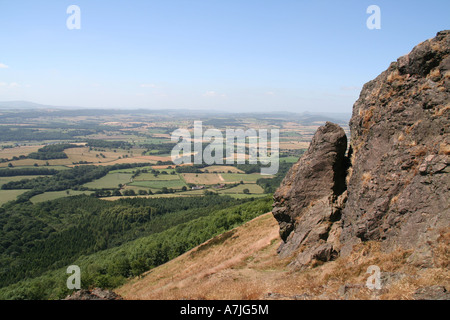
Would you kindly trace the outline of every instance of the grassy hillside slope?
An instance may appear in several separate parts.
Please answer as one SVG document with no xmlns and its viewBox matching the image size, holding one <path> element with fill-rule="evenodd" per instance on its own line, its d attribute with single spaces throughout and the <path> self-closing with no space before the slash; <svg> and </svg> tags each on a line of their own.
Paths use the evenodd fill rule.
<svg viewBox="0 0 450 320">
<path fill-rule="evenodd" d="M 406 263 L 411 251 L 399 250 L 388 253 L 381 250 L 378 242 L 371 242 L 358 246 L 350 256 L 322 264 L 318 262 L 309 269 L 297 272 L 288 266 L 290 259 L 280 259 L 276 251 L 281 242 L 278 233 L 278 224 L 270 213 L 258 217 L 234 229 L 224 233 L 212 239 L 176 258 L 148 272 L 140 279 L 135 279 L 115 290 L 126 299 L 141 300 L 216 299 L 245 300 L 282 299 L 286 300 L 331 299 L 412 299 L 420 297 L 416 293 L 425 288 L 444 284 L 447 288 L 450 284 L 450 272 L 448 268 L 448 243 L 450 239 L 450 233 L 443 234 L 436 246 L 436 257 L 441 260 L 438 268 L 424 270 L 419 267 Z M 381 268 L 381 290 L 370 289 L 365 285 L 370 275 L 367 271 L 372 264 Z"/>
</svg>

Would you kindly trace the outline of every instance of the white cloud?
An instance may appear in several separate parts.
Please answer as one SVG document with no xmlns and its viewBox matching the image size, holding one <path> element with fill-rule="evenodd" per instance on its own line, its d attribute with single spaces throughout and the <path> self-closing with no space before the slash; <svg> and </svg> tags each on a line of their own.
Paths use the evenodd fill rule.
<svg viewBox="0 0 450 320">
<path fill-rule="evenodd" d="M 269 95 L 271 96 L 276 94 L 275 93 L 271 91 L 269 91 L 264 94 Z"/>
<path fill-rule="evenodd" d="M 202 95 L 205 97 L 226 97 L 226 95 L 224 94 L 220 94 L 214 91 L 208 91 Z"/>
<path fill-rule="evenodd" d="M 13 88 L 20 87 L 20 85 L 19 84 L 15 82 L 9 83 L 4 82 L 0 82 L 0 87 L 7 88 Z"/>
<path fill-rule="evenodd" d="M 10 67 L 2 63 L 0 63 L 0 69 L 5 69 Z"/>
</svg>

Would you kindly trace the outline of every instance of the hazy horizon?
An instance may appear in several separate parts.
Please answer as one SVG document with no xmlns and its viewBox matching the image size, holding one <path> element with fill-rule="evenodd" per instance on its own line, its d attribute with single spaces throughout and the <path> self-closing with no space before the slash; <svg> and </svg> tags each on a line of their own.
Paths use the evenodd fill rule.
<svg viewBox="0 0 450 320">
<path fill-rule="evenodd" d="M 164 109 L 213 110 L 224 112 L 319 112 L 350 113 L 363 85 L 377 76 L 399 57 L 410 52 L 415 45 L 434 36 L 439 31 L 449 28 L 447 15 L 450 10 L 450 2 L 431 0 L 424 5 L 422 1 L 347 1 L 343 3 L 332 1 L 226 1 L 132 1 L 41 1 L 19 0 L 0 3 L 0 101 L 28 101 L 45 105 L 101 109 Z M 370 30 L 365 23 L 371 15 L 366 12 L 372 3 L 380 7 L 381 29 Z M 80 7 L 80 29 L 69 30 L 67 22 L 72 16 L 67 10 L 71 4 Z"/>
<path fill-rule="evenodd" d="M 295 111 L 283 110 L 256 111 L 236 110 L 201 109 L 189 108 L 164 108 L 138 107 L 134 108 L 128 107 L 89 107 L 79 106 L 57 105 L 49 105 L 38 103 L 32 101 L 16 100 L 9 101 L 0 101 L 0 109 L 2 109 L 10 111 L 14 109 L 18 111 L 43 109 L 66 110 L 70 111 L 77 110 L 108 110 L 131 111 L 172 111 L 179 112 L 186 111 L 216 114 L 283 114 L 281 113 L 290 114 L 333 115 L 350 116 L 352 112 L 326 112 L 306 110 Z"/>
</svg>

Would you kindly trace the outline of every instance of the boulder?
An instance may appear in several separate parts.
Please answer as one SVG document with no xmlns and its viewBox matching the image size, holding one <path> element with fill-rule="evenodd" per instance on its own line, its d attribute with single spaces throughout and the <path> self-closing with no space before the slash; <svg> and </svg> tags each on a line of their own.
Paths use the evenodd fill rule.
<svg viewBox="0 0 450 320">
<path fill-rule="evenodd" d="M 335 255 L 336 243 L 327 243 L 331 230 L 335 231 L 332 224 L 340 219 L 340 212 L 344 197 L 347 160 L 345 155 L 347 147 L 347 138 L 343 129 L 336 124 L 328 122 L 317 130 L 307 151 L 290 170 L 282 182 L 280 187 L 274 194 L 275 203 L 272 213 L 279 223 L 280 227 L 280 235 L 284 242 L 279 249 L 279 253 L 283 256 L 288 256 L 301 250 L 297 260 L 294 264 L 301 266 L 306 265 L 313 259 L 317 259 L 325 261 L 332 259 Z"/>
</svg>

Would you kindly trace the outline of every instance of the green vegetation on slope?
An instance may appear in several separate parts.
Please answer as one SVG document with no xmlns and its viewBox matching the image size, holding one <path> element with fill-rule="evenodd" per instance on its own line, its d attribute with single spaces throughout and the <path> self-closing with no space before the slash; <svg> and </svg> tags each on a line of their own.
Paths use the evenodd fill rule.
<svg viewBox="0 0 450 320">
<path fill-rule="evenodd" d="M 82 287 L 98 286 L 106 288 L 113 288 L 121 284 L 130 277 L 139 276 L 145 271 L 168 261 L 218 234 L 235 227 L 253 218 L 271 210 L 271 197 L 252 201 L 235 199 L 219 196 L 147 199 L 142 198 L 121 200 L 116 202 L 106 202 L 91 197 L 80 196 L 42 203 L 37 205 L 21 204 L 0 209 L 0 228 L 7 231 L 1 240 L 0 271 L 1 299 L 45 299 L 60 298 L 67 294 L 65 269 L 68 265 L 75 264 L 80 265 L 82 272 Z M 23 237 L 25 229 L 27 236 Z"/>
<path fill-rule="evenodd" d="M 94 166 L 90 165 L 84 166 L 77 166 L 71 169 L 60 171 L 52 176 L 44 177 L 40 177 L 32 179 L 25 179 L 18 181 L 12 181 L 4 184 L 0 187 L 3 190 L 30 189 L 21 195 L 17 200 L 19 202 L 24 202 L 39 194 L 50 191 L 60 191 L 79 188 L 85 183 L 98 179 L 107 175 L 109 171 L 118 169 L 136 167 L 148 165 L 143 163 L 141 164 L 118 164 L 111 166 Z"/>
</svg>

